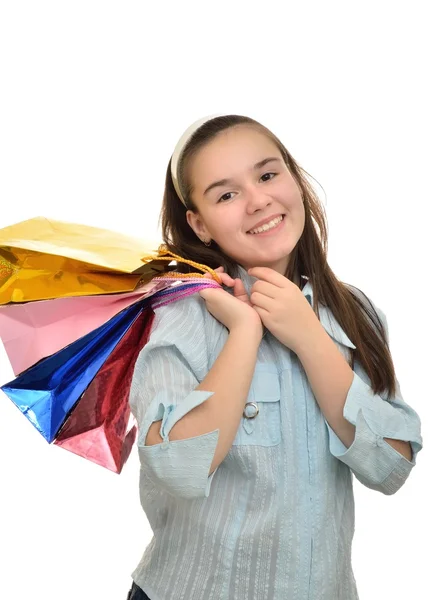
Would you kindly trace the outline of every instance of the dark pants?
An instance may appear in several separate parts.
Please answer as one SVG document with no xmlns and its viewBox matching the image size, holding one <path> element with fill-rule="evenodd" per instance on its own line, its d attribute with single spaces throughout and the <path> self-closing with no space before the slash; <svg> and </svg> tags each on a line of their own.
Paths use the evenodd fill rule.
<svg viewBox="0 0 428 600">
<path fill-rule="evenodd" d="M 133 583 L 131 589 L 128 594 L 127 599 L 128 600 L 150 600 L 150 599 L 140 587 L 134 582 Z"/>
</svg>

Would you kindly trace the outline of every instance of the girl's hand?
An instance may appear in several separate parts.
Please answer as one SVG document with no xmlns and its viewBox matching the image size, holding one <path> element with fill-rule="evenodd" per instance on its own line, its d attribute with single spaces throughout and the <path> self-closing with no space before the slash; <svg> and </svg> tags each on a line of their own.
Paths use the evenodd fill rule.
<svg viewBox="0 0 428 600">
<path fill-rule="evenodd" d="M 252 286 L 250 298 L 251 304 L 260 317 L 265 326 L 278 340 L 297 354 L 304 340 L 310 336 L 321 325 L 312 307 L 296 284 L 269 267 L 255 267 L 248 270 L 248 274 L 259 279 Z"/>
<path fill-rule="evenodd" d="M 242 280 L 238 278 L 234 279 L 229 276 L 226 272 L 225 274 L 223 266 L 218 268 L 214 269 L 219 275 L 222 281 L 222 283 L 228 287 L 233 287 L 233 292 L 234 297 L 247 304 L 251 306 L 251 302 L 243 284 Z M 208 272 L 203 276 L 212 279 L 212 277 Z"/>
<path fill-rule="evenodd" d="M 257 335 L 262 336 L 263 328 L 260 317 L 251 305 L 247 294 L 241 280 L 234 280 L 228 274 L 224 273 L 223 266 L 214 270 L 219 274 L 223 284 L 229 287 L 234 287 L 234 294 L 233 296 L 224 290 L 216 288 L 200 290 L 199 295 L 205 300 L 207 308 L 211 314 L 231 331 L 242 326 L 245 328 L 253 328 Z M 210 274 L 205 274 L 203 277 L 212 278 Z M 241 285 L 241 287 L 235 283 L 238 281 Z"/>
</svg>

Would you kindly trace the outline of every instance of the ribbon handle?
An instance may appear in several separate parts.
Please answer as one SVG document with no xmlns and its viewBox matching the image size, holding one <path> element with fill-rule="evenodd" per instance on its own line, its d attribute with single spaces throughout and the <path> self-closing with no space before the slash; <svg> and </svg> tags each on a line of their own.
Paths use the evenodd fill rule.
<svg viewBox="0 0 428 600">
<path fill-rule="evenodd" d="M 161 244 L 157 251 L 157 255 L 152 255 L 148 254 L 141 257 L 142 262 L 146 263 L 155 260 L 164 260 L 169 262 L 174 261 L 185 263 L 198 269 L 204 273 L 208 273 L 212 275 L 213 279 L 222 286 L 222 282 L 216 271 L 208 266 L 179 256 L 169 251 L 165 244 Z M 204 277 L 204 275 L 200 273 L 190 273 L 184 274 L 175 272 L 168 272 L 163 274 L 158 275 L 157 278 L 162 277 L 173 277 L 178 279 L 196 277 Z"/>
</svg>

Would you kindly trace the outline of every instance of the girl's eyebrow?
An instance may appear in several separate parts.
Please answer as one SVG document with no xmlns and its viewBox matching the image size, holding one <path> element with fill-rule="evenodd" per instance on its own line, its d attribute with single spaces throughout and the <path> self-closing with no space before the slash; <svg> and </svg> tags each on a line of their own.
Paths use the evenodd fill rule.
<svg viewBox="0 0 428 600">
<path fill-rule="evenodd" d="M 232 183 L 233 179 L 227 178 L 214 182 L 207 187 L 203 194 L 204 196 L 208 194 L 213 188 L 218 187 Z M 258 162 L 253 166 L 252 170 L 254 171 L 262 167 L 266 164 L 270 162 L 282 162 L 280 158 L 276 157 L 268 157 Z"/>
</svg>

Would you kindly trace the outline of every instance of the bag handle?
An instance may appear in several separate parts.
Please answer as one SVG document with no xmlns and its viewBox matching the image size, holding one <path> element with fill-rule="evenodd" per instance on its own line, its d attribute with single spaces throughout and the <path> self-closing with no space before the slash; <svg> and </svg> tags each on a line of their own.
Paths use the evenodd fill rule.
<svg viewBox="0 0 428 600">
<path fill-rule="evenodd" d="M 210 273 L 215 281 L 221 285 L 222 285 L 222 281 L 216 271 L 208 266 L 179 256 L 169 251 L 165 244 L 161 244 L 157 251 L 158 255 L 151 255 L 149 254 L 145 255 L 141 258 L 142 262 L 146 262 L 162 260 L 170 262 L 174 260 L 188 264 L 198 269 L 204 273 Z M 184 274 L 176 272 L 168 272 L 157 276 L 158 277 L 171 277 L 179 279 L 185 278 L 204 277 L 204 275 L 200 273 L 190 273 Z"/>
</svg>

